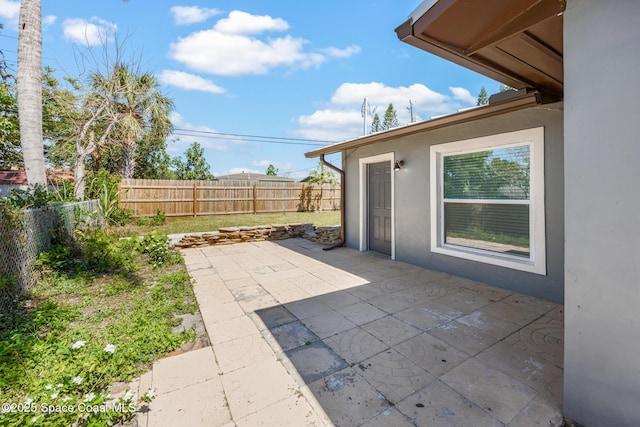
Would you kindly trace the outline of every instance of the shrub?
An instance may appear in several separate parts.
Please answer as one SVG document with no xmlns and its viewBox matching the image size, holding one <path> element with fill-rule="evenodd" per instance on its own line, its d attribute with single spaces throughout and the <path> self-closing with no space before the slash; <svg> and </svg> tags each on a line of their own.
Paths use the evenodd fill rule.
<svg viewBox="0 0 640 427">
<path fill-rule="evenodd" d="M 104 220 L 110 225 L 124 225 L 131 221 L 132 211 L 130 210 L 121 208 L 118 204 L 118 200 L 119 184 L 122 176 L 109 173 L 108 171 L 102 169 L 97 172 L 89 175 L 87 181 L 86 197 L 89 199 L 99 199 Z"/>
<path fill-rule="evenodd" d="M 103 271 L 121 268 L 127 270 L 132 269 L 135 256 L 135 248 L 131 243 L 124 240 L 119 240 L 114 236 L 102 229 L 98 229 L 94 231 L 84 232 L 76 229 L 76 233 L 79 238 L 81 250 L 81 257 L 86 263 L 88 268 L 99 271 Z"/>
<path fill-rule="evenodd" d="M 172 250 L 169 238 L 165 235 L 155 234 L 151 234 L 145 236 L 139 240 L 139 251 L 148 255 L 154 268 L 157 268 L 166 264 L 176 263 L 179 254 Z"/>
</svg>

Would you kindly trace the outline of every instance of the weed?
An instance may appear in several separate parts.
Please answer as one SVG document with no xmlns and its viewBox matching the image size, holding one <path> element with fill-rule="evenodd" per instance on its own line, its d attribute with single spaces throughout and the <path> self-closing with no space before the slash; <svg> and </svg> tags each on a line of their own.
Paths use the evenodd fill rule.
<svg viewBox="0 0 640 427">
<path fill-rule="evenodd" d="M 87 182 L 87 198 L 91 199 L 94 198 L 99 199 L 103 218 L 110 225 L 123 225 L 131 221 L 132 211 L 119 207 L 118 202 L 118 197 L 119 185 L 121 178 L 119 175 L 114 175 L 103 169 L 97 172 L 89 176 Z"/>
<path fill-rule="evenodd" d="M 167 237 L 155 235 L 145 239 L 118 240 L 113 236 L 101 230 L 96 232 L 79 232 L 80 250 L 76 252 L 58 245 L 40 257 L 39 264 L 44 273 L 39 283 L 30 290 L 29 301 L 24 301 L 17 315 L 0 321 L 0 391 L 3 402 L 10 402 L 8 409 L 0 414 L 0 425 L 111 425 L 125 422 L 133 417 L 140 402 L 150 402 L 155 396 L 154 389 L 137 398 L 131 391 L 116 399 L 108 394 L 109 385 L 116 381 L 128 381 L 143 372 L 153 360 L 179 347 L 183 342 L 195 339 L 194 331 L 173 332 L 179 314 L 192 313 L 197 309 L 189 277 L 179 255 L 170 250 Z M 48 412 L 49 405 L 75 407 L 73 412 Z M 144 266 L 143 250 L 158 266 L 152 270 Z M 10 286 L 10 278 L 3 281 L 3 286 Z M 86 411 L 81 413 L 76 409 L 82 406 Z"/>
<path fill-rule="evenodd" d="M 166 264 L 172 264 L 176 262 L 178 258 L 178 254 L 172 250 L 169 238 L 165 235 L 151 234 L 143 237 L 138 243 L 140 252 L 147 254 L 154 268 L 160 267 Z"/>
</svg>

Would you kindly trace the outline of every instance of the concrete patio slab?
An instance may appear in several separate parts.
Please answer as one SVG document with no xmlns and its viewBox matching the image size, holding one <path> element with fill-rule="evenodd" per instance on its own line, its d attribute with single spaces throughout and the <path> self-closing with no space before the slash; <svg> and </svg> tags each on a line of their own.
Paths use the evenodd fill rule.
<svg viewBox="0 0 640 427">
<path fill-rule="evenodd" d="M 360 301 L 355 304 L 338 308 L 336 311 L 357 324 L 365 324 L 384 317 L 388 314 L 367 302 Z"/>
<path fill-rule="evenodd" d="M 220 377 L 222 382 L 231 413 L 234 419 L 240 419 L 292 396 L 297 388 L 295 383 L 281 364 L 274 357 L 267 360 L 253 364 L 244 368 L 233 371 Z"/>
<path fill-rule="evenodd" d="M 231 425 L 231 415 L 225 405 L 211 405 L 210 402 L 223 402 L 225 397 L 220 378 L 215 378 L 207 381 L 201 382 L 167 393 L 161 393 L 152 403 L 148 418 L 148 425 L 156 427 L 173 427 L 178 425 L 224 427 Z M 157 389 L 162 389 L 161 385 L 157 385 Z"/>
<path fill-rule="evenodd" d="M 354 328 L 326 339 L 325 342 L 350 365 L 358 364 L 364 360 L 389 348 L 390 347 L 361 328 Z"/>
<path fill-rule="evenodd" d="M 389 349 L 359 363 L 358 365 L 359 373 L 368 380 L 368 382 L 383 394 L 391 403 L 397 403 L 427 385 L 435 378 L 420 366 L 393 349 Z"/>
<path fill-rule="evenodd" d="M 369 383 L 352 368 L 347 368 L 310 384 L 309 388 L 330 418 L 333 424 L 337 426 L 358 426 L 388 409 L 392 404 Z"/>
<path fill-rule="evenodd" d="M 396 409 L 391 408 L 384 411 L 361 426 L 364 427 L 387 427 L 391 426 L 396 427 L 415 427 L 415 424 L 406 416 L 402 414 Z"/>
<path fill-rule="evenodd" d="M 563 307 L 473 281 L 393 261 L 381 255 L 342 248 L 326 252 L 319 246 L 299 238 L 275 242 L 257 242 L 183 250 L 187 267 L 194 280 L 194 290 L 212 346 L 157 362 L 151 372 L 138 380 L 138 393 L 154 387 L 158 396 L 137 419 L 140 426 L 184 425 L 203 426 L 401 426 L 562 426 Z"/>
<path fill-rule="evenodd" d="M 263 337 L 259 335 L 250 335 L 217 344 L 214 348 L 215 356 L 221 372 L 228 373 L 274 357 L 273 352 L 271 348 Z"/>
<path fill-rule="evenodd" d="M 488 348 L 498 341 L 475 327 L 463 324 L 456 321 L 452 321 L 443 324 L 428 331 L 429 334 L 454 347 L 466 353 L 471 356 L 473 356 Z"/>
<path fill-rule="evenodd" d="M 444 383 L 470 401 L 475 403 L 489 413 L 495 414 L 496 418 L 506 424 L 513 420 L 517 414 L 533 400 L 537 394 L 535 390 L 496 369 L 491 368 L 473 359 L 469 359 L 440 378 Z"/>
<path fill-rule="evenodd" d="M 441 382 L 436 380 L 418 392 L 411 395 L 396 406 L 399 411 L 413 420 L 417 426 L 434 427 L 503 427 L 503 423 L 488 414 L 474 403 L 463 397 Z"/>
<path fill-rule="evenodd" d="M 320 338 L 323 339 L 339 333 L 356 327 L 356 324 L 341 315 L 337 312 L 332 310 L 333 311 L 324 312 L 315 316 L 307 318 L 302 321 L 308 328 Z"/>
<path fill-rule="evenodd" d="M 362 326 L 363 329 L 389 346 L 393 346 L 422 333 L 420 330 L 391 316 L 389 316 L 366 324 Z"/>
<path fill-rule="evenodd" d="M 434 327 L 448 322 L 450 320 L 445 317 L 433 313 L 422 307 L 412 307 L 394 314 L 396 315 L 393 316 L 421 330 L 426 332 Z"/>
<path fill-rule="evenodd" d="M 439 377 L 457 366 L 468 358 L 466 354 L 459 350 L 427 334 L 423 333 L 401 343 L 394 347 L 398 351 L 423 369 L 435 376 Z"/>
<path fill-rule="evenodd" d="M 154 374 L 153 383 L 152 387 L 156 387 L 166 392 L 170 392 L 198 383 L 217 378 L 219 372 L 211 346 L 200 349 L 169 358 L 162 359 L 155 363 L 153 368 Z"/>
<path fill-rule="evenodd" d="M 323 427 L 327 426 L 322 418 L 316 414 L 313 408 L 301 394 L 297 394 L 286 399 L 276 403 L 261 411 L 257 412 L 235 421 L 235 427 L 272 427 L 275 425 L 285 427 Z"/>
<path fill-rule="evenodd" d="M 315 342 L 303 345 L 285 352 L 286 356 L 295 369 L 303 380 L 302 385 L 311 383 L 321 378 L 325 377 L 345 368 L 349 365 L 341 358 L 328 346 L 323 341 L 315 341 Z"/>
</svg>

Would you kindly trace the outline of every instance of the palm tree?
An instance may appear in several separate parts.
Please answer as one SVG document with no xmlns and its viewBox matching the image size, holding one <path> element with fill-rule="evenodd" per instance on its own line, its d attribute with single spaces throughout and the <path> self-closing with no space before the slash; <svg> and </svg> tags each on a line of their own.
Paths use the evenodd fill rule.
<svg viewBox="0 0 640 427">
<path fill-rule="evenodd" d="M 82 104 L 79 112 L 78 129 L 76 139 L 76 157 L 74 165 L 75 186 L 74 193 L 75 197 L 83 198 L 85 182 L 85 162 L 90 155 L 96 156 L 108 143 L 121 147 L 121 175 L 126 178 L 132 177 L 135 167 L 135 158 L 137 143 L 150 134 L 163 139 L 171 132 L 172 126 L 169 117 L 174 102 L 160 93 L 159 85 L 151 73 L 138 74 L 131 72 L 128 65 L 117 63 L 106 73 L 96 72 L 91 75 L 88 89 L 82 97 Z"/>
<path fill-rule="evenodd" d="M 135 168 L 135 158 L 137 143 L 147 135 L 153 132 L 164 138 L 171 132 L 172 126 L 169 116 L 174 107 L 173 102 L 161 93 L 159 84 L 153 74 L 149 73 L 138 74 L 131 71 L 127 65 L 118 65 L 114 74 L 119 89 L 113 104 L 118 116 L 117 133 L 122 140 L 122 154 L 121 173 L 124 178 L 132 178 Z"/>
<path fill-rule="evenodd" d="M 46 185 L 46 174 L 44 160 L 42 121 L 42 41 L 41 18 L 41 0 L 21 0 L 19 23 L 17 96 L 19 120 L 20 137 L 26 174 L 29 184 L 39 184 Z"/>
</svg>

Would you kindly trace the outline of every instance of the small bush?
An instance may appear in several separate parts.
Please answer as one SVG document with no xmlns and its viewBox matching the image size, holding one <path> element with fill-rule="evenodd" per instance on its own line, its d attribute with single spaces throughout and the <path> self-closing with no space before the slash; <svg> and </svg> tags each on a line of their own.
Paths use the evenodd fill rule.
<svg viewBox="0 0 640 427">
<path fill-rule="evenodd" d="M 178 254 L 172 250 L 169 238 L 165 235 L 149 234 L 151 235 L 144 236 L 139 242 L 139 251 L 148 255 L 154 268 L 157 268 L 166 264 L 171 264 L 176 262 L 178 258 Z"/>
<path fill-rule="evenodd" d="M 62 270 L 70 263 L 71 255 L 71 251 L 68 247 L 60 245 L 53 245 L 48 251 L 40 253 L 36 261 L 35 265 L 46 270 Z"/>
<path fill-rule="evenodd" d="M 151 225 L 155 226 L 164 225 L 166 221 L 166 217 L 165 213 L 159 210 L 158 210 L 156 214 L 152 217 L 150 221 Z"/>
<path fill-rule="evenodd" d="M 86 198 L 91 199 L 99 199 L 104 220 L 110 225 L 125 225 L 131 221 L 132 211 L 119 207 L 118 200 L 119 184 L 121 180 L 121 176 L 110 173 L 102 168 L 96 173 L 90 174 L 87 178 Z"/>
<path fill-rule="evenodd" d="M 134 246 L 125 240 L 119 240 L 115 237 L 104 230 L 100 229 L 86 233 L 77 231 L 79 237 L 83 260 L 87 263 L 87 267 L 94 270 L 103 271 L 121 268 L 128 270 L 133 268 L 133 263 L 135 256 Z"/>
<path fill-rule="evenodd" d="M 139 226 L 160 226 L 166 224 L 166 216 L 164 212 L 158 210 L 156 214 L 152 217 L 139 217 L 135 219 L 135 224 Z"/>
</svg>

